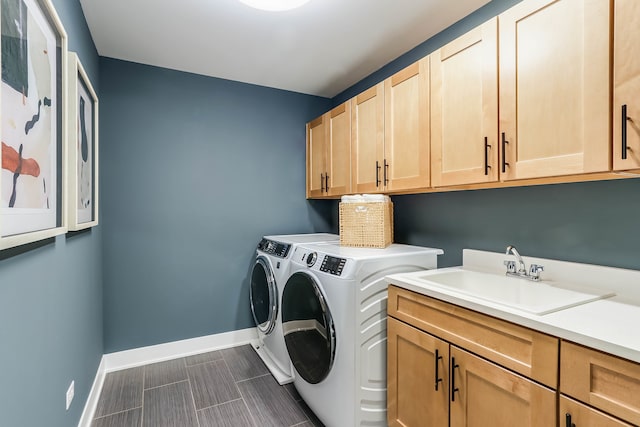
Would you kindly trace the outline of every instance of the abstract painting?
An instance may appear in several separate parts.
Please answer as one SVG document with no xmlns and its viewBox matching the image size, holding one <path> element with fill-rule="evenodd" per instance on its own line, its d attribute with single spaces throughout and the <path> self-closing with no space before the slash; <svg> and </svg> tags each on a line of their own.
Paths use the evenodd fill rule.
<svg viewBox="0 0 640 427">
<path fill-rule="evenodd" d="M 1 0 L 0 7 L 2 81 L 0 91 L 1 138 L 0 211 L 0 249 L 34 241 L 64 232 L 62 193 L 62 158 L 64 101 L 64 61 L 66 54 L 66 35 L 49 0 Z"/>
<path fill-rule="evenodd" d="M 68 229 L 74 231 L 79 230 L 93 226 L 98 224 L 97 195 L 97 150 L 98 98 L 82 65 L 75 53 L 69 51 L 68 58 L 68 101 L 68 129 L 67 162 L 69 166 Z"/>
</svg>

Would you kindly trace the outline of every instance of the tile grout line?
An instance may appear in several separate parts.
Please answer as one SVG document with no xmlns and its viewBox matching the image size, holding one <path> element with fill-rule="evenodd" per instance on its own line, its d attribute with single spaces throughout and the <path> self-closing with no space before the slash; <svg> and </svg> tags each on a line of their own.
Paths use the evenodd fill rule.
<svg viewBox="0 0 640 427">
<path fill-rule="evenodd" d="M 219 403 L 205 407 L 204 407 L 200 409 L 196 409 L 196 411 L 202 411 L 208 409 L 213 408 L 226 404 L 239 401 L 240 400 L 244 400 L 241 395 L 241 397 L 231 400 L 224 402 Z"/>
<path fill-rule="evenodd" d="M 159 388 L 180 383 L 189 381 L 189 380 L 188 376 L 187 378 L 182 380 L 176 381 L 158 386 L 153 387 L 145 389 L 144 390 L 144 391 L 155 390 Z"/>
<path fill-rule="evenodd" d="M 141 427 L 144 427 L 144 418 L 145 414 L 144 405 L 144 400 L 145 388 L 147 365 L 145 365 L 143 369 L 142 391 L 142 410 L 140 424 Z"/>
<path fill-rule="evenodd" d="M 270 372 L 265 374 L 260 375 L 253 377 L 244 379 L 236 381 L 234 379 L 234 382 L 238 383 L 252 380 L 264 377 L 271 376 Z"/>
<path fill-rule="evenodd" d="M 244 396 L 242 392 L 238 386 L 238 380 L 237 382 L 234 378 L 234 386 L 235 386 L 237 390 L 239 395 L 240 395 L 247 410 L 250 418 L 254 426 L 258 427 L 258 424 Z M 227 369 L 229 372 L 232 378 L 233 378 L 233 374 L 232 374 L 227 362 L 223 354 L 223 360 Z"/>
<path fill-rule="evenodd" d="M 105 418 L 117 415 L 131 411 L 138 409 L 142 409 L 142 406 L 138 406 L 133 408 L 127 409 L 120 411 L 104 415 L 97 417 L 96 417 L 91 421 L 94 421 Z"/>
</svg>

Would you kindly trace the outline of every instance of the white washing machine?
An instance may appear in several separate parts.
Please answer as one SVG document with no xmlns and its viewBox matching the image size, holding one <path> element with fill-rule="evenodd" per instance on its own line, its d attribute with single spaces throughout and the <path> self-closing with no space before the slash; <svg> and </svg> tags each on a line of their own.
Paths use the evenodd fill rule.
<svg viewBox="0 0 640 427">
<path fill-rule="evenodd" d="M 389 274 L 437 268 L 437 256 L 444 252 L 440 249 L 394 244 L 384 249 L 367 249 L 344 247 L 334 244 L 301 245 L 295 248 L 290 267 L 290 274 L 285 286 L 282 299 L 282 324 L 287 350 L 295 370 L 294 383 L 297 390 L 311 409 L 327 427 L 364 426 L 386 426 L 386 326 L 387 284 L 383 278 Z"/>
<path fill-rule="evenodd" d="M 284 341 L 280 311 L 282 290 L 289 274 L 289 263 L 295 247 L 300 244 L 333 241 L 339 241 L 339 235 L 324 233 L 315 234 L 281 235 L 264 236 L 258 245 L 256 252 L 256 259 L 252 270 L 250 286 L 250 300 L 252 313 L 258 329 L 258 339 L 252 342 L 253 347 L 264 362 L 276 380 L 282 385 L 293 381 L 293 373 Z"/>
</svg>

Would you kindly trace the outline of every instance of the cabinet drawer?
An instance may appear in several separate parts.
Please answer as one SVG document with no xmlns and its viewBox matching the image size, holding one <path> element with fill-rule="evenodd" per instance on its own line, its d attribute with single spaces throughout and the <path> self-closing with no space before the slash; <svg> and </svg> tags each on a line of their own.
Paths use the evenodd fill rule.
<svg viewBox="0 0 640 427">
<path fill-rule="evenodd" d="M 558 339 L 529 329 L 400 288 L 393 286 L 389 286 L 388 314 L 396 318 L 495 362 L 505 367 L 555 389 L 557 385 L 558 365 Z"/>
<path fill-rule="evenodd" d="M 640 424 L 640 365 L 626 360 L 567 342 L 562 340 L 561 347 L 560 388 L 561 392 L 590 405 L 635 424 Z"/>
<path fill-rule="evenodd" d="M 565 396 L 561 396 L 559 403 L 559 416 L 560 426 L 570 425 L 567 421 L 567 416 L 571 416 L 570 421 L 572 425 L 583 427 L 630 427 L 631 424 L 626 423 L 571 399 Z"/>
</svg>

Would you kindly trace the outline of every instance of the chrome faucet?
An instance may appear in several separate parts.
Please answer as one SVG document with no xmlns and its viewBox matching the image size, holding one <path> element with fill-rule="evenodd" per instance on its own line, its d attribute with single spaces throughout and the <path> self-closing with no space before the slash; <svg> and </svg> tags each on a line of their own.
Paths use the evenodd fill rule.
<svg viewBox="0 0 640 427">
<path fill-rule="evenodd" d="M 543 265 L 531 264 L 528 272 L 525 263 L 514 245 L 509 245 L 506 249 L 506 255 L 513 254 L 517 261 L 506 260 L 503 262 L 507 268 L 506 275 L 520 277 L 535 281 L 541 280 L 540 274 L 544 269 Z M 516 261 L 518 262 L 519 268 L 516 269 Z"/>
</svg>

